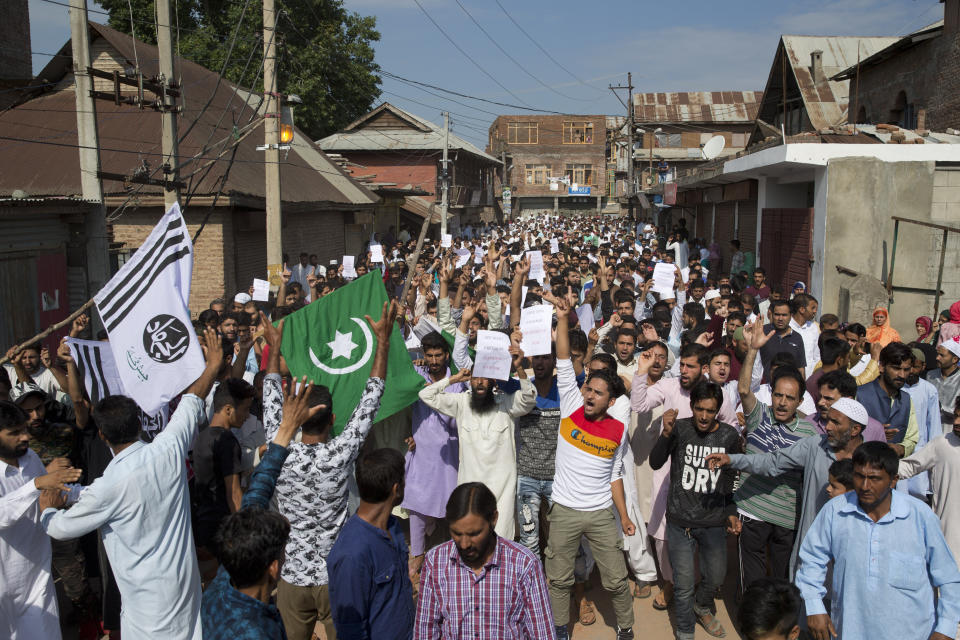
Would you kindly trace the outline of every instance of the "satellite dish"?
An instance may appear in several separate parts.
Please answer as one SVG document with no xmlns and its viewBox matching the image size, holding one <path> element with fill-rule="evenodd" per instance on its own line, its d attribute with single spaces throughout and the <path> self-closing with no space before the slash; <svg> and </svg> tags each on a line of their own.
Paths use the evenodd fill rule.
<svg viewBox="0 0 960 640">
<path fill-rule="evenodd" d="M 705 159 L 710 160 L 715 158 L 723 151 L 725 144 L 724 136 L 716 135 L 711 138 L 702 148 L 702 154 Z"/>
</svg>

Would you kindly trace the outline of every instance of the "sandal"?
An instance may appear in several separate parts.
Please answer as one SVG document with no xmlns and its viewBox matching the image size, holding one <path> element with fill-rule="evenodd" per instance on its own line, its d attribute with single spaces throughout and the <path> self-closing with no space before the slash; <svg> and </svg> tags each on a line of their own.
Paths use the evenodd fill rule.
<svg viewBox="0 0 960 640">
<path fill-rule="evenodd" d="M 596 615 L 592 604 L 585 598 L 580 602 L 579 621 L 582 626 L 590 626 L 596 622 Z"/>
<path fill-rule="evenodd" d="M 707 633 L 714 637 L 726 637 L 726 632 L 722 625 L 712 613 L 701 614 L 697 613 L 696 616 L 697 620 L 703 627 Z"/>
<path fill-rule="evenodd" d="M 637 599 L 644 599 L 649 598 L 652 594 L 652 590 L 650 584 L 646 583 L 642 584 L 638 583 L 634 583 L 632 593 L 633 597 Z"/>
<path fill-rule="evenodd" d="M 669 590 L 671 595 L 669 597 L 666 595 L 667 589 L 662 588 L 652 602 L 652 605 L 655 610 L 661 611 L 665 611 L 669 608 L 672 597 L 672 589 Z"/>
</svg>

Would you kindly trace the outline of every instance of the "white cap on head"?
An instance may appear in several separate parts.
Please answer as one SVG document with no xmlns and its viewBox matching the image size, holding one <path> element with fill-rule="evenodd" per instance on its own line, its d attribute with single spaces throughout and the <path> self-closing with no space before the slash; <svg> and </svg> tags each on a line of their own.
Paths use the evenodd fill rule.
<svg viewBox="0 0 960 640">
<path fill-rule="evenodd" d="M 959 358 L 960 358 L 960 336 L 958 336 L 948 340 L 944 340 L 941 344 L 943 347 Z"/>
<path fill-rule="evenodd" d="M 233 301 L 241 304 L 245 304 L 251 301 L 252 299 L 250 295 L 242 292 L 236 294 Z"/>
<path fill-rule="evenodd" d="M 710 300 L 722 297 L 719 291 L 715 289 L 709 289 L 704 296 L 704 300 Z"/>
<path fill-rule="evenodd" d="M 869 418 L 867 411 L 861 403 L 851 398 L 844 397 L 837 400 L 831 407 L 846 416 L 851 420 L 865 427 Z"/>
</svg>

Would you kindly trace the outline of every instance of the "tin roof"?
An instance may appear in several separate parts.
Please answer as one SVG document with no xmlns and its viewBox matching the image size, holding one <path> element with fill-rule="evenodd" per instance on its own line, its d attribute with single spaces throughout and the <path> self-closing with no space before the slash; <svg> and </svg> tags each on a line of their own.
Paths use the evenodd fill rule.
<svg viewBox="0 0 960 640">
<path fill-rule="evenodd" d="M 190 189 L 197 197 L 217 194 L 224 179 L 222 204 L 228 204 L 231 196 L 259 198 L 265 197 L 264 154 L 255 148 L 263 143 L 262 110 L 258 97 L 186 59 L 176 60 L 187 99 L 187 109 L 179 120 L 181 178 L 190 181 Z M 39 76 L 57 85 L 50 90 L 0 114 L 0 135 L 9 139 L 0 142 L 0 197 L 19 189 L 32 197 L 67 196 L 81 194 L 75 97 L 69 41 Z M 376 203 L 379 198 L 340 169 L 303 133 L 296 129 L 291 151 L 281 158 L 282 201 L 289 203 L 322 203 L 361 205 Z M 100 100 L 96 103 L 102 171 L 130 175 L 144 165 L 150 172 L 160 166 L 161 115 L 155 111 Z M 100 24 L 90 23 L 91 48 L 98 53 L 92 65 L 110 71 L 132 64 L 134 55 L 131 37 Z M 159 74 L 157 47 L 137 41 L 137 53 L 144 76 Z M 125 185 L 119 181 L 104 180 L 104 195 L 126 195 Z M 252 120 L 251 132 L 236 144 L 236 155 L 228 175 L 224 176 L 232 153 L 230 145 Z M 135 186 L 144 195 L 160 194 L 160 186 Z M 200 112 L 209 98 L 210 105 Z"/>
<path fill-rule="evenodd" d="M 855 63 L 833 77 L 837 80 L 848 80 L 854 78 L 858 69 L 873 66 L 881 63 L 885 60 L 894 56 L 898 53 L 924 41 L 941 35 L 944 29 L 944 21 L 941 19 L 914 32 L 896 40 L 895 42 L 865 58 L 861 57 L 859 64 Z"/>
<path fill-rule="evenodd" d="M 791 73 L 798 86 L 813 129 L 818 130 L 846 122 L 849 99 L 849 81 L 832 79 L 842 71 L 855 64 L 858 58 L 866 58 L 897 41 L 900 37 L 814 36 L 782 35 L 781 44 L 786 53 Z M 822 52 L 821 60 L 825 82 L 815 83 L 811 67 L 811 56 L 816 51 Z M 780 73 L 777 55 L 771 75 Z"/>
<path fill-rule="evenodd" d="M 443 128 L 389 103 L 385 102 L 349 125 L 343 130 L 317 141 L 318 145 L 325 151 L 341 152 L 354 151 L 406 151 L 411 150 L 434 151 L 442 151 L 444 143 Z M 465 151 L 493 163 L 500 164 L 500 160 L 489 155 L 470 143 L 450 131 L 448 149 Z M 390 113 L 398 119 L 401 124 L 387 128 L 366 126 L 386 112 Z"/>
<path fill-rule="evenodd" d="M 697 92 L 675 92 L 641 93 L 634 94 L 634 114 L 636 122 L 667 123 L 751 123 L 756 117 L 763 91 L 701 91 Z"/>
</svg>

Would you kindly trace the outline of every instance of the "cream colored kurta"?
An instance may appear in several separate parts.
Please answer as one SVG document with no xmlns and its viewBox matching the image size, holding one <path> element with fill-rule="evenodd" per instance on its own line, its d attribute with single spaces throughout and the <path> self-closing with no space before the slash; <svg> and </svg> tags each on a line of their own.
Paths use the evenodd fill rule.
<svg viewBox="0 0 960 640">
<path fill-rule="evenodd" d="M 449 385 L 449 377 L 423 388 L 419 394 L 420 399 L 430 408 L 456 419 L 459 439 L 459 457 L 458 484 L 469 482 L 483 482 L 496 496 L 499 515 L 495 531 L 500 536 L 513 541 L 515 534 L 515 505 L 517 474 L 514 419 L 527 414 L 536 404 L 537 390 L 528 379 L 520 379 L 520 390 L 512 394 L 496 393 L 496 409 L 480 415 L 470 407 L 470 392 L 456 393 L 443 393 Z"/>
<path fill-rule="evenodd" d="M 928 470 L 932 495 L 932 509 L 941 520 L 941 527 L 947 543 L 960 566 L 960 507 L 955 496 L 951 495 L 951 488 L 960 493 L 960 438 L 951 432 L 933 439 L 923 447 L 899 463 L 899 478 L 905 479 Z"/>
</svg>

